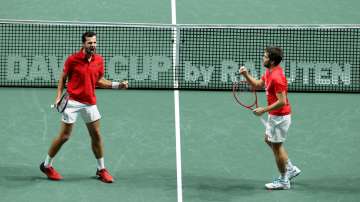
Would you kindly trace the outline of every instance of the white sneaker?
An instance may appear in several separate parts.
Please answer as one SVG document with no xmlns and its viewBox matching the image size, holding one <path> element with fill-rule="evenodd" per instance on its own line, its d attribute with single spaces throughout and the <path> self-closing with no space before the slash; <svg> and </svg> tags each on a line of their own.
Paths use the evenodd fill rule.
<svg viewBox="0 0 360 202">
<path fill-rule="evenodd" d="M 289 180 L 290 180 L 298 176 L 301 172 L 301 171 L 298 167 L 294 166 L 293 166 L 291 170 L 287 170 L 287 175 Z"/>
<path fill-rule="evenodd" d="M 275 180 L 271 183 L 269 183 L 265 184 L 266 189 L 273 190 L 285 190 L 290 189 L 290 182 L 291 181 L 287 180 L 286 181 L 279 178 Z"/>
</svg>

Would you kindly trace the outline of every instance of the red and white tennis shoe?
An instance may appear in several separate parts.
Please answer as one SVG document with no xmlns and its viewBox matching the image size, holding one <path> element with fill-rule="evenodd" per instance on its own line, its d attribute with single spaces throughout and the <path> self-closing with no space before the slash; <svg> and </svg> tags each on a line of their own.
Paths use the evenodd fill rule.
<svg viewBox="0 0 360 202">
<path fill-rule="evenodd" d="M 103 168 L 105 169 L 97 170 L 96 174 L 97 178 L 103 182 L 108 183 L 113 183 L 114 181 L 113 177 L 110 174 L 107 170 L 108 169 Z"/>
<path fill-rule="evenodd" d="M 40 164 L 40 169 L 50 180 L 54 180 L 57 181 L 63 179 L 63 178 L 52 166 L 48 167 L 45 167 L 44 162 Z"/>
</svg>

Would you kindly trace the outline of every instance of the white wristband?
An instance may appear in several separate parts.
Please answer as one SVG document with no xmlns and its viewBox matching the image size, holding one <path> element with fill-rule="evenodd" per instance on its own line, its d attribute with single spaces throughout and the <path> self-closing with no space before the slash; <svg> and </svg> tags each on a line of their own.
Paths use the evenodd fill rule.
<svg viewBox="0 0 360 202">
<path fill-rule="evenodd" d="M 119 82 L 112 82 L 112 89 L 118 89 L 120 84 Z"/>
</svg>

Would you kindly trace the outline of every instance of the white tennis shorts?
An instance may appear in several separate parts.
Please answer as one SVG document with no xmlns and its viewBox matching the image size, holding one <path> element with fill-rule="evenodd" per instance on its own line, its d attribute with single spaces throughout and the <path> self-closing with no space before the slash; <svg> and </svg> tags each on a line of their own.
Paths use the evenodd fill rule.
<svg viewBox="0 0 360 202">
<path fill-rule="evenodd" d="M 100 119 L 102 117 L 101 116 L 96 105 L 89 105 L 78 102 L 73 100 L 69 100 L 67 106 L 62 114 L 62 121 L 65 123 L 75 123 L 79 114 L 80 114 L 85 123 L 88 123 L 93 122 Z"/>
<path fill-rule="evenodd" d="M 287 136 L 288 131 L 291 124 L 291 115 L 289 114 L 290 115 L 281 116 L 269 115 L 268 117 L 266 129 L 265 134 L 268 140 L 269 141 L 275 143 L 280 143 L 285 141 Z"/>
</svg>

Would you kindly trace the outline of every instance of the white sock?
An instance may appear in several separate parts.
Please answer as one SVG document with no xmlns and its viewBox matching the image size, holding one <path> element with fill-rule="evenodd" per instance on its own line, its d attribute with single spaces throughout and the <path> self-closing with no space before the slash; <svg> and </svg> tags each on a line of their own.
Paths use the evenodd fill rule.
<svg viewBox="0 0 360 202">
<path fill-rule="evenodd" d="M 104 158 L 103 157 L 98 159 L 97 160 L 97 166 L 98 170 L 104 169 L 105 167 L 104 162 Z"/>
<path fill-rule="evenodd" d="M 47 167 L 51 167 L 53 162 L 53 158 L 51 158 L 47 153 L 47 155 L 44 162 L 44 166 Z"/>
</svg>

